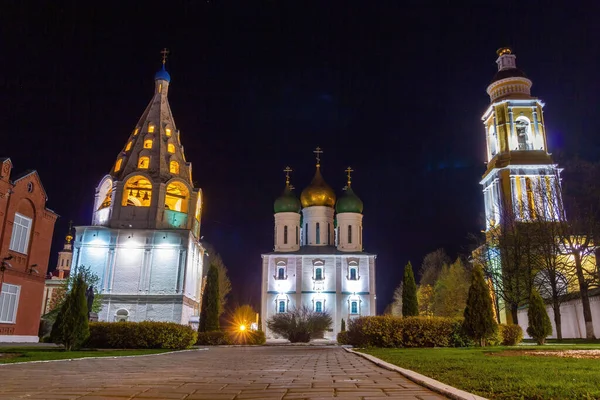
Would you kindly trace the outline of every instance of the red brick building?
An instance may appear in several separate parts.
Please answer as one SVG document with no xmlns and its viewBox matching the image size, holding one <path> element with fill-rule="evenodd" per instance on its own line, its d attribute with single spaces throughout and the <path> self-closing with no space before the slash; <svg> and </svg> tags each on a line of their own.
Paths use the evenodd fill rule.
<svg viewBox="0 0 600 400">
<path fill-rule="evenodd" d="M 11 179 L 12 163 L 8 158 L 0 158 L 0 329 L 0 342 L 37 342 L 43 293 L 54 227 L 58 215 L 46 208 L 47 196 L 36 171 L 29 171 Z"/>
</svg>

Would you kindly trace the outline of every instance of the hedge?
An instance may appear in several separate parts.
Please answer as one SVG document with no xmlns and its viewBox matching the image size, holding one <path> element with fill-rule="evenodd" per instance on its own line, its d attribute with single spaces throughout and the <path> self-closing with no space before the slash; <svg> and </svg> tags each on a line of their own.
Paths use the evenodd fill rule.
<svg viewBox="0 0 600 400">
<path fill-rule="evenodd" d="M 170 322 L 142 321 L 144 322 L 95 322 L 89 324 L 90 330 L 90 336 L 84 347 L 105 348 L 132 349 L 150 349 L 154 348 L 171 349 L 183 349 L 188 348 L 197 342 L 197 332 L 191 327 Z"/>
<path fill-rule="evenodd" d="M 499 329 L 501 338 L 501 344 L 507 346 L 514 346 L 522 342 L 523 338 L 523 332 L 522 328 L 518 325 L 515 324 L 511 325 L 507 325 L 503 324 L 499 325 Z"/>
<path fill-rule="evenodd" d="M 265 332 L 261 331 L 247 331 L 243 334 L 235 333 L 231 333 L 220 331 L 215 331 L 211 332 L 202 332 L 198 333 L 197 345 L 211 346 L 212 345 L 260 345 L 265 344 L 266 340 Z"/>
<path fill-rule="evenodd" d="M 347 343 L 357 347 L 464 347 L 473 344 L 462 331 L 462 319 L 437 317 L 406 317 L 380 316 L 373 316 L 369 317 L 361 317 L 350 321 L 347 337 Z M 343 335 L 340 340 L 346 341 Z"/>
</svg>

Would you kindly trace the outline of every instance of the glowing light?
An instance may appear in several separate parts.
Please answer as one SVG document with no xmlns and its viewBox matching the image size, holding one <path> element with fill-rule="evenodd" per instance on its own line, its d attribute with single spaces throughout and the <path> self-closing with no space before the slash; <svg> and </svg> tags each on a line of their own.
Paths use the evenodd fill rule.
<svg viewBox="0 0 600 400">
<path fill-rule="evenodd" d="M 155 126 L 151 124 L 149 125 L 148 126 L 148 133 L 153 133 L 155 128 Z"/>
<path fill-rule="evenodd" d="M 241 332 L 243 332 L 247 329 L 245 325 L 244 326 L 243 324 L 239 326 L 240 333 Z"/>
<path fill-rule="evenodd" d="M 172 133 L 172 130 L 170 128 L 166 128 L 165 133 L 166 131 L 166 136 L 169 137 L 171 137 Z"/>
<path fill-rule="evenodd" d="M 168 146 L 168 152 L 171 153 L 175 153 L 175 146 L 173 144 L 169 143 Z"/>
</svg>

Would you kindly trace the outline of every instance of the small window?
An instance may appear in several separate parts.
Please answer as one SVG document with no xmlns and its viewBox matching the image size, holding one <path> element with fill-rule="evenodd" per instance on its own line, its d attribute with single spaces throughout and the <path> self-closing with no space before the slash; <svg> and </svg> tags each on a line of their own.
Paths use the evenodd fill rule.
<svg viewBox="0 0 600 400">
<path fill-rule="evenodd" d="M 139 128 L 136 127 L 133 133 L 134 137 L 135 136 L 139 133 Z"/>
<path fill-rule="evenodd" d="M 352 227 L 350 224 L 348 227 L 348 244 L 351 244 L 352 242 Z"/>
<path fill-rule="evenodd" d="M 166 128 L 165 132 L 167 137 L 171 137 L 172 135 L 172 130 L 170 128 Z"/>
<path fill-rule="evenodd" d="M 353 314 L 358 314 L 358 302 L 356 301 L 352 301 L 351 304 L 351 308 L 350 313 Z"/>
<path fill-rule="evenodd" d="M 169 153 L 173 154 L 174 152 L 175 154 L 175 146 L 173 144 L 169 143 L 167 147 Z"/>
<path fill-rule="evenodd" d="M 116 172 L 120 171 L 122 164 L 122 159 L 118 159 L 115 165 L 114 170 Z"/>
<path fill-rule="evenodd" d="M 174 174 L 178 174 L 179 172 L 179 163 L 176 161 L 171 161 L 170 164 L 170 173 Z"/>
<path fill-rule="evenodd" d="M 162 93 L 162 83 L 159 84 L 158 93 Z"/>
<path fill-rule="evenodd" d="M 127 321 L 129 317 L 129 313 L 128 310 L 124 309 L 120 309 L 116 312 L 115 317 L 115 322 L 125 322 Z"/>
<path fill-rule="evenodd" d="M 279 266 L 278 271 L 277 279 L 282 280 L 286 279 L 285 278 L 285 269 L 284 267 L 280 267 Z"/>
<path fill-rule="evenodd" d="M 140 157 L 138 163 L 138 168 L 143 169 L 148 169 L 149 167 L 149 157 L 143 156 L 145 157 Z"/>
<path fill-rule="evenodd" d="M 330 245 L 331 231 L 331 225 L 329 222 L 327 228 L 327 244 Z"/>
<path fill-rule="evenodd" d="M 13 227 L 9 249 L 23 254 L 27 254 L 31 228 L 32 226 L 32 219 L 18 213 L 15 213 Z"/>
<path fill-rule="evenodd" d="M 28 192 L 31 193 L 33 192 L 34 186 L 32 182 L 28 182 L 27 187 Z"/>
<path fill-rule="evenodd" d="M 286 226 L 288 225 L 284 226 L 284 244 L 288 244 L 288 226 Z"/>
<path fill-rule="evenodd" d="M 152 147 L 153 141 L 150 139 L 146 139 L 148 140 L 144 140 L 144 149 L 151 149 Z"/>
<path fill-rule="evenodd" d="M 285 309 L 286 309 L 285 305 L 285 301 L 283 300 L 279 300 L 278 303 L 278 313 L 285 313 Z"/>
<path fill-rule="evenodd" d="M 61 262 L 61 266 L 64 266 L 65 259 L 62 259 Z"/>
<path fill-rule="evenodd" d="M 357 268 L 355 267 L 351 267 L 350 270 L 350 274 L 349 279 L 352 280 L 357 280 Z"/>
<path fill-rule="evenodd" d="M 308 234 L 308 223 L 306 223 L 305 226 L 305 245 L 306 245 L 310 244 L 308 242 L 309 237 Z"/>
<path fill-rule="evenodd" d="M 155 129 L 155 126 L 153 124 L 149 124 L 148 127 L 148 133 L 153 133 Z"/>
<path fill-rule="evenodd" d="M 16 318 L 18 306 L 20 290 L 20 286 L 11 284 L 1 283 L 0 300 L 0 323 L 16 323 Z"/>
<path fill-rule="evenodd" d="M 315 280 L 323 280 L 323 268 L 321 267 L 317 267 L 315 270 Z"/>
<path fill-rule="evenodd" d="M 131 149 L 132 145 L 132 141 L 129 141 L 126 146 L 125 151 L 129 151 Z"/>
<path fill-rule="evenodd" d="M 320 223 L 317 222 L 316 225 L 316 244 L 320 244 Z"/>
<path fill-rule="evenodd" d="M 322 301 L 316 301 L 315 304 L 315 312 L 319 313 L 323 312 L 323 308 L 322 305 L 323 305 Z"/>
<path fill-rule="evenodd" d="M 296 232 L 296 245 L 298 245 L 299 237 L 299 228 L 297 225 L 295 230 Z"/>
</svg>

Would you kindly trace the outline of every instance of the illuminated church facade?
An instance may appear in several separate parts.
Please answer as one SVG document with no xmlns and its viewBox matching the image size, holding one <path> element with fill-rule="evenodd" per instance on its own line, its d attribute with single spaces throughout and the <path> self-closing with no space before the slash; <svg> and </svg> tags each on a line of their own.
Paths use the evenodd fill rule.
<svg viewBox="0 0 600 400">
<path fill-rule="evenodd" d="M 145 320 L 170 321 L 185 324 L 198 323 L 204 250 L 199 242 L 202 204 L 202 191 L 193 184 L 191 163 L 186 161 L 179 131 L 176 127 L 168 100 L 168 94 L 171 78 L 164 65 L 155 75 L 153 97 L 120 151 L 109 173 L 101 179 L 96 189 L 92 220 L 90 226 L 77 226 L 73 250 L 73 265 L 90 267 L 100 278 L 99 292 L 102 296 L 103 307 L 98 316 L 100 321 L 140 321 Z"/>
<path fill-rule="evenodd" d="M 274 334 L 267 329 L 266 321 L 273 315 L 290 311 L 304 306 L 316 312 L 328 312 L 333 320 L 332 329 L 324 333 L 324 338 L 334 340 L 341 327 L 341 319 L 347 321 L 357 316 L 376 315 L 375 274 L 376 255 L 363 252 L 363 203 L 354 192 L 351 185 L 350 168 L 347 169 L 348 179 L 343 195 L 337 200 L 335 193 L 325 181 L 321 173 L 320 156 L 321 150 L 317 148 L 317 162 L 315 175 L 310 185 L 303 190 L 298 200 L 289 181 L 289 167 L 285 170 L 287 174 L 286 185 L 282 195 L 274 202 L 274 252 L 262 254 L 262 288 L 261 305 L 262 327 L 268 338 L 275 338 Z"/>
</svg>

